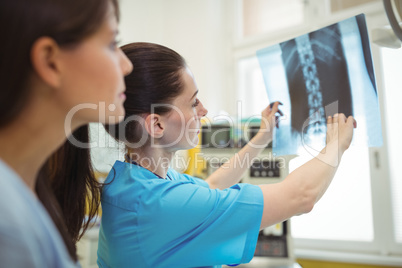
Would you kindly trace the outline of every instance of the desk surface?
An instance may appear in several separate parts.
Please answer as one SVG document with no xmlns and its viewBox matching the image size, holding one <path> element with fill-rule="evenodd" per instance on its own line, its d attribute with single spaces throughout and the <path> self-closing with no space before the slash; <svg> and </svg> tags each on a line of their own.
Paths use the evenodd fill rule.
<svg viewBox="0 0 402 268">
<path fill-rule="evenodd" d="M 245 264 L 241 264 L 237 266 L 235 266 L 235 268 L 301 268 L 300 264 L 295 263 L 289 264 L 283 264 L 277 263 L 270 258 L 258 257 L 254 257 L 250 263 Z M 227 266 L 222 266 L 225 268 L 233 268 L 233 267 Z"/>
</svg>

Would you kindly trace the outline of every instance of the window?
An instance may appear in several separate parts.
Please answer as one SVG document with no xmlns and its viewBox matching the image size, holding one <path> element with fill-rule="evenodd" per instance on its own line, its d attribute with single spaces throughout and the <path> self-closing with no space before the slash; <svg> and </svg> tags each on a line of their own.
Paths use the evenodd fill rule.
<svg viewBox="0 0 402 268">
<path fill-rule="evenodd" d="M 388 150 L 389 155 L 388 157 L 389 161 L 392 195 L 393 222 L 395 230 L 395 234 L 394 238 L 397 243 L 402 243 L 402 177 L 400 168 L 400 154 L 402 150 L 402 139 L 401 141 L 402 125 L 400 103 L 402 99 L 402 81 L 401 77 L 402 63 L 402 49 L 396 49 L 382 49 L 383 72 L 385 87 L 385 109 L 387 125 L 387 135 L 389 147 Z"/>
<path fill-rule="evenodd" d="M 257 57 L 242 58 L 238 63 L 238 73 L 240 74 L 238 84 L 237 100 L 242 103 L 241 104 L 242 109 L 241 113 L 243 117 L 259 116 L 264 108 L 265 108 L 269 102 L 265 89 L 263 77 L 261 71 Z"/>
<path fill-rule="evenodd" d="M 119 143 L 110 136 L 106 131 L 104 127 L 101 123 L 89 123 L 90 131 L 91 153 L 91 159 L 96 171 L 100 173 L 105 176 L 109 173 L 112 167 L 116 160 L 124 160 L 124 155 L 125 151 L 124 144 Z"/>
<path fill-rule="evenodd" d="M 345 153 L 338 168 L 338 170 L 329 188 L 325 194 L 315 207 L 311 213 L 306 214 L 292 218 L 291 222 L 292 234 L 294 238 L 302 238 L 328 240 L 373 241 L 374 235 L 371 200 L 370 171 L 368 148 L 351 146 Z M 303 155 L 291 160 L 289 164 L 289 173 L 310 159 L 312 155 Z"/>
<path fill-rule="evenodd" d="M 311 213 L 293 218 L 291 223 L 292 233 L 295 238 L 324 239 L 364 241 L 372 241 L 374 237 L 371 200 L 370 167 L 368 147 L 352 146 L 345 154 L 342 160 L 336 176 L 327 192 Z M 257 58 L 254 56 L 239 60 L 238 65 L 239 79 L 238 98 L 242 103 L 243 110 L 242 113 L 245 117 L 259 114 L 269 101 L 266 93 L 262 75 Z M 307 153 L 298 157 L 290 161 L 289 166 L 290 172 L 313 157 Z M 353 161 L 359 158 L 359 162 Z"/>
</svg>

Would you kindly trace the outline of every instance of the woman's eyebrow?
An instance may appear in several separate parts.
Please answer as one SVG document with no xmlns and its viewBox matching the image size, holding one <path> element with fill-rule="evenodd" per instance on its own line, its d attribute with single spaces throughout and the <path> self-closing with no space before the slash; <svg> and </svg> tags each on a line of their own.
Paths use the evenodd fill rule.
<svg viewBox="0 0 402 268">
<path fill-rule="evenodd" d="M 198 90 L 197 90 L 190 99 L 191 100 L 198 94 Z"/>
</svg>

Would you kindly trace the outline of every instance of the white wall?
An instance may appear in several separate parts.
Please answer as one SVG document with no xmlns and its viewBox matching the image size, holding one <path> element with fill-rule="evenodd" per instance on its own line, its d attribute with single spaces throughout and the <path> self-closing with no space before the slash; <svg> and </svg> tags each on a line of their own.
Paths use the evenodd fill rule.
<svg viewBox="0 0 402 268">
<path fill-rule="evenodd" d="M 234 67 L 231 62 L 232 57 L 230 24 L 225 16 L 232 15 L 224 5 L 233 0 L 119 0 L 121 17 L 119 31 L 122 45 L 132 42 L 151 42 L 161 44 L 171 48 L 181 54 L 187 61 L 195 76 L 199 91 L 199 96 L 204 105 L 209 111 L 208 115 L 212 117 L 222 110 L 232 114 L 235 106 L 235 93 L 233 89 L 234 80 L 232 71 Z M 108 173 L 116 159 L 124 160 L 124 147 L 119 150 L 113 139 L 104 131 L 102 126 L 98 124 L 91 124 L 91 130 L 92 140 L 98 143 L 92 150 L 93 161 L 97 170 L 104 173 Z"/>
<path fill-rule="evenodd" d="M 229 101 L 225 101 L 230 93 L 229 88 L 232 82 L 228 78 L 227 70 L 230 74 L 231 44 L 231 34 L 226 25 L 224 1 L 218 0 L 120 0 L 121 18 L 120 29 L 122 44 L 140 41 L 158 43 L 171 48 L 181 54 L 187 61 L 194 74 L 200 91 L 199 97 L 209 111 L 209 115 L 213 116 L 221 110 L 229 111 L 232 105 Z"/>
</svg>

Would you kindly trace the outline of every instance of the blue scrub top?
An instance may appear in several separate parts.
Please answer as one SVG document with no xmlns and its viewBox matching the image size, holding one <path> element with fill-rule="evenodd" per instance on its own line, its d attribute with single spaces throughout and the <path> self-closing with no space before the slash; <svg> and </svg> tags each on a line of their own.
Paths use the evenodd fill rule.
<svg viewBox="0 0 402 268">
<path fill-rule="evenodd" d="M 205 181 L 185 174 L 181 174 L 170 168 L 167 173 L 167 179 L 162 179 L 145 168 L 133 164 L 116 161 L 106 180 L 109 184 L 105 186 L 102 195 L 102 210 L 103 210 L 98 249 L 98 267 L 156 267 L 160 268 L 199 267 L 219 267 L 223 264 L 236 264 L 249 262 L 254 254 L 261 222 L 263 207 L 263 197 L 261 189 L 257 186 L 248 184 L 237 184 L 225 190 L 210 189 Z"/>
</svg>

